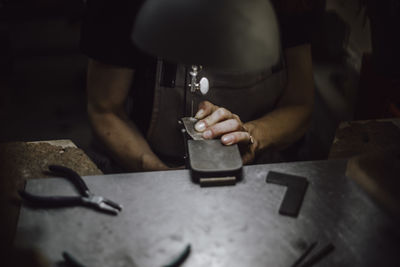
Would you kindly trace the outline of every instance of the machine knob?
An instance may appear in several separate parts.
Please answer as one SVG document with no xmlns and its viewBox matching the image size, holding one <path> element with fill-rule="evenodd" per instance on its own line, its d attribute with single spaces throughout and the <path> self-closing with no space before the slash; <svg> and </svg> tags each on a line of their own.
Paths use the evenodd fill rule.
<svg viewBox="0 0 400 267">
<path fill-rule="evenodd" d="M 199 85 L 200 83 L 200 92 L 203 94 L 201 95 L 206 95 L 208 93 L 209 89 L 209 81 L 206 77 L 202 77 L 200 80 Z"/>
</svg>

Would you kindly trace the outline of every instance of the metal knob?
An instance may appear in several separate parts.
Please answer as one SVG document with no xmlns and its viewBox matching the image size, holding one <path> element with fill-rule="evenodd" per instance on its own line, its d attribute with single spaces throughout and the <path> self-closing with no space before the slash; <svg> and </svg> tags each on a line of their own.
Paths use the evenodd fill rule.
<svg viewBox="0 0 400 267">
<path fill-rule="evenodd" d="M 200 88 L 199 88 L 202 95 L 206 95 L 208 93 L 209 89 L 209 81 L 206 77 L 202 77 L 200 80 L 199 85 Z"/>
</svg>

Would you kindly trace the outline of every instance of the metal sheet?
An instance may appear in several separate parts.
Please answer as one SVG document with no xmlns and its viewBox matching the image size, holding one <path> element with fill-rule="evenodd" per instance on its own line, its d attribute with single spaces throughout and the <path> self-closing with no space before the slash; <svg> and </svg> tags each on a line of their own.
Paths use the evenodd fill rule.
<svg viewBox="0 0 400 267">
<path fill-rule="evenodd" d="M 139 173 L 84 177 L 92 191 L 125 205 L 123 212 L 117 217 L 105 215 L 83 207 L 52 210 L 35 210 L 22 207 L 18 225 L 16 244 L 33 246 L 39 249 L 53 262 L 60 260 L 62 251 L 66 250 L 89 266 L 160 266 L 166 263 L 181 251 L 187 243 L 192 243 L 192 252 L 183 266 L 198 267 L 202 266 L 257 267 L 273 266 L 278 267 L 290 266 L 310 242 L 318 240 L 321 247 L 331 241 L 336 247 L 336 251 L 320 262 L 317 266 L 400 266 L 398 258 L 400 234 L 394 224 L 364 193 L 356 184 L 344 176 L 346 161 L 323 161 L 249 166 L 244 168 L 244 180 L 235 186 L 203 188 L 191 183 L 188 170 Z M 281 186 L 264 183 L 269 170 L 307 177 L 310 182 L 298 219 L 279 215 L 278 211 L 285 189 Z M 33 193 L 48 194 L 71 194 L 75 192 L 68 182 L 58 179 L 29 180 L 26 189 Z"/>
<path fill-rule="evenodd" d="M 204 140 L 204 139 L 201 132 L 197 132 L 194 127 L 194 126 L 198 120 L 192 117 L 184 117 L 180 119 L 182 121 L 187 132 L 192 138 L 194 140 Z"/>
</svg>

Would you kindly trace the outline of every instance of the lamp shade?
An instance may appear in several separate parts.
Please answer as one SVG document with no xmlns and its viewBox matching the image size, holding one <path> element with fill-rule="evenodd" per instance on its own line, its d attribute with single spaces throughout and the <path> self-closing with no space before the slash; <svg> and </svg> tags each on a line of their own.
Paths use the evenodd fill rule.
<svg viewBox="0 0 400 267">
<path fill-rule="evenodd" d="M 270 1 L 266 0 L 146 0 L 138 13 L 133 29 L 132 38 L 139 48 L 158 57 L 177 62 L 190 65 L 194 64 L 226 71 L 236 71 L 249 72 L 268 68 L 278 62 L 280 51 L 280 42 L 278 25 L 275 13 Z"/>
</svg>

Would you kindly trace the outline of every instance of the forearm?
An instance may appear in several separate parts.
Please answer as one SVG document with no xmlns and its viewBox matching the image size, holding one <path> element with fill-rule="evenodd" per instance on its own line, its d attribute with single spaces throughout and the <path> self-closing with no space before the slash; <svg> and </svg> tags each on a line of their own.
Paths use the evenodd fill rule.
<svg viewBox="0 0 400 267">
<path fill-rule="evenodd" d="M 253 137 L 255 141 L 254 148 L 256 153 L 269 148 L 273 148 L 279 150 L 284 148 L 293 143 L 303 136 L 307 130 L 309 126 L 314 103 L 314 85 L 312 67 L 311 52 L 309 44 L 295 47 L 284 50 L 287 64 L 288 79 L 285 91 L 278 104 L 275 110 L 256 120 L 246 123 L 245 126 Z"/>
<path fill-rule="evenodd" d="M 89 59 L 87 82 L 88 104 L 87 108 L 89 117 L 94 132 L 115 159 L 124 167 L 128 170 L 135 171 L 154 170 L 165 169 L 166 167 L 152 151 L 147 142 L 136 127 L 130 120 L 124 110 L 124 104 L 127 98 L 133 80 L 134 70 L 102 63 L 95 60 Z"/>
<path fill-rule="evenodd" d="M 288 106 L 283 106 L 279 108 L 259 119 L 245 123 L 245 126 L 253 137 L 255 141 L 255 150 L 256 154 L 270 148 L 280 150 L 288 146 L 301 138 L 307 130 L 309 125 L 311 114 L 311 110 L 309 106 L 303 105 L 292 105 Z"/>
<path fill-rule="evenodd" d="M 142 171 L 167 169 L 166 165 L 155 155 L 142 135 L 135 125 L 128 120 L 121 114 L 116 114 L 111 112 L 107 113 L 99 113 L 95 111 L 89 105 L 88 111 L 93 131 L 105 146 L 112 156 L 125 168 L 130 171 Z"/>
</svg>

